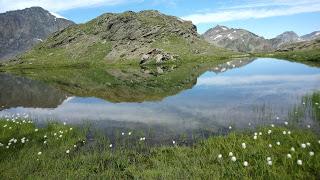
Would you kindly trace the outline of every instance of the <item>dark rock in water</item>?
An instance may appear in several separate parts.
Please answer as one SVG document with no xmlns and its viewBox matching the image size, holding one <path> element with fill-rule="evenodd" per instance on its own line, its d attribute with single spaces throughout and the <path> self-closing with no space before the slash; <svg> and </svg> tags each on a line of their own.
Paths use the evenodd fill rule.
<svg viewBox="0 0 320 180">
<path fill-rule="evenodd" d="M 30 49 L 36 44 L 46 40 L 49 35 L 57 31 L 59 31 L 75 23 L 74 22 L 61 18 L 59 18 L 53 15 L 48 11 L 40 7 L 32 7 L 21 10 L 11 11 L 0 14 L 0 60 L 8 59 L 13 57 Z"/>
<path fill-rule="evenodd" d="M 168 53 L 167 53 L 160 49 L 155 48 L 145 54 L 142 55 L 140 63 L 141 65 L 153 62 L 157 64 L 159 64 L 163 63 L 167 61 L 171 61 L 176 60 L 176 57 L 178 56 L 174 56 Z"/>
</svg>

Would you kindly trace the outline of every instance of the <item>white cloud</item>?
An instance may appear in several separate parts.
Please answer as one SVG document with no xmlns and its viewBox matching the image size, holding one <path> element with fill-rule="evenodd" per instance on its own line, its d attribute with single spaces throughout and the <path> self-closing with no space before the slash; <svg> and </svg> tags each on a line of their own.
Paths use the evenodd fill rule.
<svg viewBox="0 0 320 180">
<path fill-rule="evenodd" d="M 245 5 L 235 6 L 230 7 L 218 10 L 214 12 L 198 13 L 189 15 L 181 18 L 187 20 L 191 20 L 194 24 L 211 23 L 216 23 L 228 21 L 250 19 L 255 19 L 271 17 L 278 16 L 284 16 L 302 13 L 315 12 L 320 11 L 320 0 L 299 1 L 287 0 L 275 0 L 268 3 L 259 2 L 259 1 L 251 4 L 249 3 Z"/>
<path fill-rule="evenodd" d="M 132 1 L 126 0 L 0 0 L 0 12 L 4 12 L 12 10 L 23 9 L 28 7 L 37 6 L 43 7 L 43 8 L 53 12 L 57 12 L 72 9 L 86 7 L 105 6 L 110 6 Z"/>
<path fill-rule="evenodd" d="M 316 74 L 312 74 L 314 75 L 267 75 L 245 76 L 239 76 L 235 77 L 231 76 L 223 76 L 203 77 L 198 79 L 197 85 L 211 86 L 214 85 L 218 86 L 226 85 L 230 85 L 234 86 L 239 85 L 244 85 L 270 83 L 278 83 L 283 84 L 288 83 L 305 82 L 305 83 L 309 82 L 314 83 L 319 82 L 320 78 L 320 75 Z"/>
</svg>

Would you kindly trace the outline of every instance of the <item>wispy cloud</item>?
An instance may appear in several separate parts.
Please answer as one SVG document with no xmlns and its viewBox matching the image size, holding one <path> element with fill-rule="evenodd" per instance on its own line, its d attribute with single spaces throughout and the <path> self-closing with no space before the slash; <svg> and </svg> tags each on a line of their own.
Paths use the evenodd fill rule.
<svg viewBox="0 0 320 180">
<path fill-rule="evenodd" d="M 251 19 L 268 18 L 266 17 L 283 16 L 292 15 L 301 13 L 316 12 L 320 11 L 320 0 L 308 0 L 310 1 L 304 0 L 300 1 L 286 0 L 276 0 L 266 3 L 257 1 L 250 3 L 249 2 L 244 5 L 240 5 L 219 9 L 218 11 L 201 13 L 197 13 L 182 17 L 180 18 L 187 20 L 191 20 L 194 24 L 211 23 L 216 23 L 237 20 Z"/>
<path fill-rule="evenodd" d="M 5 12 L 11 10 L 23 9 L 29 7 L 35 6 L 39 6 L 44 8 L 53 12 L 57 12 L 72 9 L 86 7 L 105 6 L 109 6 L 116 5 L 129 2 L 133 2 L 142 1 L 140 0 L 89 0 L 0 0 L 0 12 Z"/>
</svg>

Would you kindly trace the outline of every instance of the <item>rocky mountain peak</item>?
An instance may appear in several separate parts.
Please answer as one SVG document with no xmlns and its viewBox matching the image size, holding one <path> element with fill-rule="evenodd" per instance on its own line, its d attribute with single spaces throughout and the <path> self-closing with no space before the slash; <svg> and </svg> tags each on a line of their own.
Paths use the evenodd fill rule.
<svg viewBox="0 0 320 180">
<path fill-rule="evenodd" d="M 40 7 L 32 7 L 21 10 L 11 11 L 0 14 L 0 59 L 6 59 L 11 58 L 15 56 L 28 50 L 36 44 L 45 40 L 48 36 L 54 32 L 61 30 L 73 24 L 73 22 L 65 19 L 59 18 L 53 15 L 48 11 Z"/>
</svg>

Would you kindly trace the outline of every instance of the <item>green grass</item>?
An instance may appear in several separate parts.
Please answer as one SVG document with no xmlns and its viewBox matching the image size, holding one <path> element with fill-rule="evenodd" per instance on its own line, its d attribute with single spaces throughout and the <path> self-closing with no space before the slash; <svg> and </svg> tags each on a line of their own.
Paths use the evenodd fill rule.
<svg viewBox="0 0 320 180">
<path fill-rule="evenodd" d="M 119 136 L 118 141 L 110 148 L 110 142 L 102 136 L 95 135 L 95 141 L 86 141 L 86 130 L 74 128 L 70 131 L 70 126 L 65 126 L 61 124 L 50 124 L 46 127 L 40 128 L 36 133 L 34 124 L 25 123 L 21 120 L 7 121 L 3 119 L 0 123 L 0 142 L 4 144 L 0 149 L 0 179 L 39 179 L 43 178 L 56 179 L 76 178 L 85 179 L 91 178 L 138 179 L 317 179 L 320 175 L 320 150 L 319 137 L 311 131 L 285 127 L 266 127 L 256 130 L 263 134 L 254 141 L 252 132 L 232 132 L 226 136 L 212 137 L 197 143 L 193 146 L 181 146 L 178 139 L 175 145 L 166 145 L 159 147 L 151 147 L 139 140 L 140 135 L 133 131 L 132 135 Z M 17 138 L 17 142 L 10 145 L 9 149 L 6 148 L 8 141 L 13 138 Z M 237 159 L 236 162 L 231 161 L 231 157 L 227 156 L 231 151 Z M 272 157 L 272 166 L 267 165 L 267 157 Z M 302 143 L 311 143 L 305 149 L 300 147 Z M 23 144 L 20 139 L 24 137 L 29 140 Z M 291 131 L 290 135 L 283 135 L 283 131 Z M 247 167 L 243 166 L 244 161 L 249 162 Z M 302 165 L 297 164 L 298 159 L 302 160 Z M 286 158 L 288 153 L 292 155 L 291 159 Z M 242 149 L 242 143 L 246 143 L 246 148 Z M 269 129 L 273 130 L 271 134 L 266 134 Z M 309 155 L 310 151 L 315 152 L 314 156 Z M 218 158 L 218 154 L 222 154 L 222 159 Z M 290 151 L 291 147 L 295 148 L 294 152 Z M 64 132 L 59 139 L 60 132 Z M 280 145 L 275 144 L 279 141 Z M 270 143 L 273 147 L 269 148 Z M 67 149 L 71 152 L 66 153 Z"/>
<path fill-rule="evenodd" d="M 305 113 L 311 112 L 315 120 L 319 120 L 320 105 L 319 91 L 304 97 L 299 105 L 293 111 L 300 112 L 289 117 L 289 125 L 266 126 L 254 129 L 236 130 L 230 130 L 227 135 L 214 136 L 196 142 L 190 146 L 186 146 L 183 139 L 173 139 L 175 143 L 166 144 L 150 145 L 151 139 L 138 130 L 131 130 L 132 134 L 121 135 L 121 131 L 115 131 L 115 139 L 112 143 L 100 132 L 87 127 L 82 128 L 56 123 L 43 123 L 38 127 L 30 121 L 22 118 L 10 118 L 0 119 L 0 165 L 0 179 L 77 179 L 105 178 L 120 179 L 318 179 L 320 175 L 320 133 L 314 130 L 318 128 L 300 128 L 296 125 L 294 119 L 303 119 Z M 232 161 L 229 155 L 231 151 L 236 158 L 236 162 Z M 267 164 L 267 157 L 271 157 L 272 165 Z M 7 146 L 11 139 L 17 139 L 16 143 L 12 141 L 8 149 Z M 146 137 L 146 141 L 141 141 L 140 137 Z M 298 160 L 302 160 L 302 165 L 297 164 Z M 246 148 L 242 148 L 242 143 L 246 143 Z M 244 161 L 248 161 L 248 166 L 244 166 Z M 302 148 L 302 144 L 306 144 L 306 148 Z M 309 152 L 315 153 L 312 157 Z M 21 142 L 24 137 L 25 143 Z M 292 155 L 289 159 L 287 154 Z M 256 133 L 257 138 L 253 139 Z M 218 158 L 221 153 L 222 158 Z"/>
<path fill-rule="evenodd" d="M 259 57 L 268 57 L 285 59 L 308 63 L 311 65 L 315 64 L 318 65 L 319 65 L 320 59 L 320 49 L 308 49 L 304 50 L 299 50 L 283 52 L 262 53 L 251 54 L 254 56 Z"/>
</svg>

